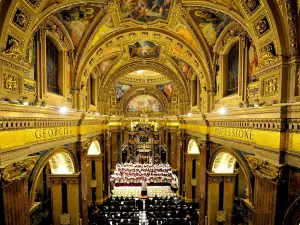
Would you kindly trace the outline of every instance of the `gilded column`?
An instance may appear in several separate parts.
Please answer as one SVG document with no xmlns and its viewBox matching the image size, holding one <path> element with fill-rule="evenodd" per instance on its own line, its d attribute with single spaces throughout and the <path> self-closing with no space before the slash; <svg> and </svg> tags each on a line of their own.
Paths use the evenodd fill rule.
<svg viewBox="0 0 300 225">
<path fill-rule="evenodd" d="M 207 185 L 206 166 L 207 151 L 209 151 L 209 143 L 205 142 L 201 144 L 200 145 L 200 158 L 199 178 L 198 176 L 199 184 L 199 223 L 202 225 L 206 224 L 205 223 L 206 207 L 206 189 Z"/>
<path fill-rule="evenodd" d="M 67 183 L 67 189 L 68 203 L 67 201 L 68 209 L 68 214 L 70 215 L 71 221 L 70 225 L 78 225 L 79 223 L 80 215 L 79 208 L 80 210 L 79 191 L 79 183 L 80 173 L 76 173 L 78 174 L 66 175 L 63 176 L 63 181 L 66 185 Z"/>
<path fill-rule="evenodd" d="M 171 168 L 176 170 L 178 169 L 177 166 L 177 142 L 178 144 L 177 137 L 177 131 L 171 131 L 171 163 L 170 161 Z"/>
<path fill-rule="evenodd" d="M 112 151 L 111 158 L 111 168 L 115 168 L 117 163 L 117 154 L 118 148 L 117 143 L 118 145 L 117 140 L 117 133 L 115 130 L 113 133 L 112 131 L 111 144 L 111 153 Z"/>
<path fill-rule="evenodd" d="M 233 204 L 235 192 L 235 181 L 237 173 L 233 173 L 235 174 L 231 174 L 224 176 L 224 194 L 223 209 L 226 213 L 226 220 L 225 225 L 231 225 L 232 223 L 232 214 Z"/>
<path fill-rule="evenodd" d="M 9 224 L 28 225 L 30 224 L 29 213 L 30 208 L 28 194 L 28 177 L 36 162 L 37 157 L 30 157 L 30 158 L 11 164 L 7 166 L 2 170 L 0 174 L 1 179 L 0 198 L 0 224 Z"/>
<path fill-rule="evenodd" d="M 54 225 L 59 225 L 60 223 L 60 216 L 63 212 L 62 193 L 62 181 L 63 183 L 61 176 L 53 175 L 48 175 L 50 186 L 51 184 L 51 196 L 52 214 L 52 220 Z"/>
<path fill-rule="evenodd" d="M 107 154 L 107 175 L 106 179 L 107 178 L 106 182 L 107 182 L 105 185 L 107 191 L 106 194 L 106 198 L 110 197 L 110 180 L 111 164 L 111 134 L 109 131 L 106 136 L 106 149 L 105 154 Z"/>
<path fill-rule="evenodd" d="M 255 175 L 254 200 L 254 207 L 253 224 L 258 225 L 272 225 L 276 223 L 281 224 L 282 222 L 282 218 L 280 218 L 280 214 L 276 214 L 277 209 L 279 211 L 282 206 L 278 198 L 278 190 L 279 186 L 278 182 L 279 176 L 279 167 L 274 165 L 270 163 L 257 158 L 253 156 L 246 156 L 250 167 Z"/>
<path fill-rule="evenodd" d="M 88 203 L 92 203 L 92 189 L 91 185 L 92 177 L 92 162 L 90 157 L 88 157 L 87 164 L 87 184 L 88 188 L 87 195 L 87 199 Z"/>
<path fill-rule="evenodd" d="M 217 213 L 219 210 L 219 194 L 220 182 L 224 181 L 223 180 L 223 177 L 218 175 L 207 172 L 208 174 L 208 194 L 207 211 L 208 221 L 208 225 L 218 225 L 217 220 Z"/>
<path fill-rule="evenodd" d="M 101 155 L 95 160 L 96 168 L 96 179 L 97 183 L 96 192 L 96 204 L 103 204 L 103 155 Z"/>
<path fill-rule="evenodd" d="M 178 193 L 181 197 L 182 186 L 181 184 L 182 176 L 182 168 L 181 168 L 183 164 L 181 163 L 182 157 L 184 151 L 183 149 L 183 145 L 184 135 L 180 132 L 178 132 L 177 135 L 178 144 L 177 145 L 177 162 L 178 176 L 177 174 L 178 180 Z"/>
<path fill-rule="evenodd" d="M 193 201 L 192 196 L 192 166 L 193 168 L 192 161 L 192 156 L 186 154 L 186 158 L 185 181 L 185 200 L 187 203 L 191 203 Z"/>
<path fill-rule="evenodd" d="M 82 221 L 85 225 L 88 221 L 88 206 L 89 196 L 91 193 L 88 188 L 89 184 L 89 178 L 90 174 L 88 170 L 89 168 L 87 160 L 87 152 L 90 145 L 90 140 L 84 140 L 86 141 L 79 142 L 79 147 L 78 145 L 79 150 L 80 158 L 79 156 L 80 162 L 79 160 L 81 175 L 80 187 L 81 189 L 81 211 Z"/>
</svg>

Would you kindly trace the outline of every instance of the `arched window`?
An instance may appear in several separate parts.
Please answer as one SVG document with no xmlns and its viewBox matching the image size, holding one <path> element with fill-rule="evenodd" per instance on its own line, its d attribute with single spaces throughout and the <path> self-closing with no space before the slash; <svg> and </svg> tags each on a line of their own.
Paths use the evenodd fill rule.
<svg viewBox="0 0 300 225">
<path fill-rule="evenodd" d="M 47 37 L 46 40 L 46 57 L 47 85 L 47 91 L 50 92 L 57 94 L 60 94 L 59 81 L 59 52 L 57 48 L 50 38 Z"/>
<path fill-rule="evenodd" d="M 227 95 L 230 95 L 238 93 L 238 84 L 239 66 L 239 44 L 235 44 L 230 51 L 228 55 L 228 71 L 227 76 L 228 74 L 227 81 Z"/>
</svg>

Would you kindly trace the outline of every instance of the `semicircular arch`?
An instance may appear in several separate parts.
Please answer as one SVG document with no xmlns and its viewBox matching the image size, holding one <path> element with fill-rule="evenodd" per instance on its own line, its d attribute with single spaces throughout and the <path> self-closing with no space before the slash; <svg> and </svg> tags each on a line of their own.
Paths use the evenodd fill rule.
<svg viewBox="0 0 300 225">
<path fill-rule="evenodd" d="M 43 170 L 43 169 L 49 162 L 52 158 L 59 154 L 65 154 L 71 162 L 67 162 L 72 164 L 73 172 L 73 173 L 77 173 L 79 168 L 78 163 L 78 162 L 75 155 L 71 150 L 61 147 L 50 150 L 39 158 L 36 165 L 32 171 L 29 177 L 29 195 L 30 203 L 34 202 L 35 193 L 37 182 Z M 50 166 L 51 168 L 51 163 Z"/>
<path fill-rule="evenodd" d="M 219 157 L 225 157 L 223 159 L 226 164 L 227 161 L 227 166 L 229 161 L 233 159 L 234 159 L 234 162 L 231 162 L 231 166 L 233 166 L 234 171 L 230 172 L 224 172 L 226 173 L 233 173 L 236 168 L 235 167 L 237 162 L 239 165 L 239 167 L 245 175 L 247 186 L 249 193 L 249 198 L 252 203 L 253 201 L 253 188 L 251 180 L 253 178 L 253 174 L 245 158 L 237 153 L 232 149 L 224 146 L 219 146 L 216 150 L 214 154 L 211 158 L 209 163 L 209 167 L 208 167 L 210 172 L 215 173 L 214 170 L 214 164 L 218 162 L 215 160 Z M 223 174 L 225 173 L 221 171 L 219 173 L 217 170 L 217 173 Z M 222 163 L 222 158 L 220 158 L 220 159 Z"/>
</svg>

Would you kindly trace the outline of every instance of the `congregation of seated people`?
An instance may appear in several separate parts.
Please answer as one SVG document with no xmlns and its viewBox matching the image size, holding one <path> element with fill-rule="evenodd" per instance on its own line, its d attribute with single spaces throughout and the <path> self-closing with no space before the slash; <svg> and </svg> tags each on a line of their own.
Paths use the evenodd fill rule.
<svg viewBox="0 0 300 225">
<path fill-rule="evenodd" d="M 176 200 L 171 197 L 167 199 L 165 198 L 160 198 L 154 197 L 156 198 L 146 200 L 146 212 L 149 223 L 149 225 L 198 225 L 198 214 L 195 208 L 190 204 L 188 204 L 181 200 Z"/>
<path fill-rule="evenodd" d="M 168 198 L 164 198 L 155 196 L 153 199 L 146 199 L 145 204 L 146 215 L 150 225 L 198 225 L 198 215 L 196 209 L 190 204 L 185 203 L 184 201 L 175 199 L 172 197 Z M 133 197 L 129 198 L 118 197 L 114 198 L 109 198 L 103 205 L 99 206 L 89 206 L 89 224 L 92 225 L 111 225 L 109 224 L 116 225 L 122 224 L 127 225 L 139 225 L 139 211 L 143 211 L 143 201 L 139 199 L 135 200 Z"/>
<path fill-rule="evenodd" d="M 115 197 L 117 198 L 109 198 L 103 205 L 94 207 L 92 206 L 89 207 L 89 216 L 90 214 L 89 223 L 91 225 L 109 225 L 111 224 L 116 225 L 120 224 L 129 225 L 139 225 L 139 212 L 138 208 L 142 208 L 142 203 L 138 203 L 134 198 L 126 198 L 120 197 L 122 198 Z"/>
</svg>

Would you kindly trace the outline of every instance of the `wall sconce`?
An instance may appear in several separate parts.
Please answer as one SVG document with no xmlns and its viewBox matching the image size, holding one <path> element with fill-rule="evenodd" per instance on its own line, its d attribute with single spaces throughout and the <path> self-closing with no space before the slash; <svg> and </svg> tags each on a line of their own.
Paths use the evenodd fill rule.
<svg viewBox="0 0 300 225">
<path fill-rule="evenodd" d="M 28 106 L 29 104 L 28 97 L 23 97 L 21 101 L 20 100 L 20 104 L 24 106 Z"/>
</svg>

